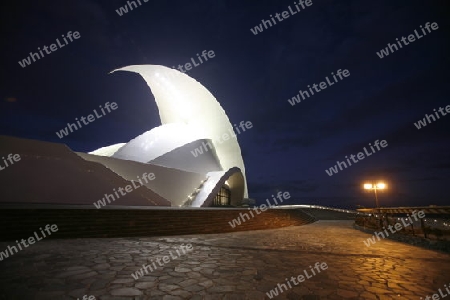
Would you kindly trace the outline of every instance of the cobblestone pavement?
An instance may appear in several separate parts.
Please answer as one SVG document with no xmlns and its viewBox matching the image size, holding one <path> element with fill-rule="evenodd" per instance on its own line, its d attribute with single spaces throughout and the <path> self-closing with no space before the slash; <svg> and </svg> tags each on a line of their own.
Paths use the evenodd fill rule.
<svg viewBox="0 0 450 300">
<path fill-rule="evenodd" d="M 309 267 L 320 261 L 329 265 L 327 269 L 297 285 L 291 283 L 292 288 L 280 294 L 276 299 L 415 299 L 436 293 L 450 283 L 450 255 L 420 248 L 385 239 L 368 248 L 363 242 L 371 235 L 352 229 L 353 221 L 320 221 L 309 225 L 271 230 L 208 235 L 196 235 L 171 237 L 96 239 L 43 240 L 0 262 L 0 299 L 81 299 L 85 295 L 93 295 L 99 299 L 268 299 L 266 293 L 293 276 L 303 274 L 305 269 L 312 275 Z M 179 249 L 182 243 L 194 245 L 192 250 L 136 280 L 131 275 L 145 264 Z M 0 243 L 0 250 L 4 250 L 10 243 Z"/>
</svg>

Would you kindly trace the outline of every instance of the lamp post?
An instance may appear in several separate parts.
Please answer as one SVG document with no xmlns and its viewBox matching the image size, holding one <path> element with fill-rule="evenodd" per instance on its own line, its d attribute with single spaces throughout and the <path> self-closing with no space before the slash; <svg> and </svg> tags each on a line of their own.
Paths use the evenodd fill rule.
<svg viewBox="0 0 450 300">
<path fill-rule="evenodd" d="M 370 183 L 366 183 L 363 185 L 364 189 L 369 190 L 374 190 L 375 195 L 376 207 L 377 208 L 381 207 L 379 205 L 379 203 L 377 194 L 377 190 L 382 190 L 386 188 L 387 187 L 385 183 L 381 182 L 380 182 L 376 184 Z"/>
<path fill-rule="evenodd" d="M 369 190 L 374 190 L 375 195 L 376 207 L 379 214 L 380 212 L 379 208 L 380 208 L 377 194 L 377 190 L 382 190 L 386 188 L 386 184 L 382 182 L 378 182 L 377 184 L 371 183 L 366 183 L 363 185 L 364 189 Z M 383 227 L 383 214 L 379 220 L 379 225 L 378 225 L 380 229 Z M 385 214 L 384 218 L 385 218 L 388 225 L 389 225 L 389 223 L 388 219 Z M 378 216 L 376 215 L 375 215 L 376 217 Z"/>
</svg>

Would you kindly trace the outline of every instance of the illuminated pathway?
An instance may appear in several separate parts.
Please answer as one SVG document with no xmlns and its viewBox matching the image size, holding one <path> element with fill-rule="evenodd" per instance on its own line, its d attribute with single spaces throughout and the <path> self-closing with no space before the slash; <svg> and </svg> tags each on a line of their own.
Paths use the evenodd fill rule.
<svg viewBox="0 0 450 300">
<path fill-rule="evenodd" d="M 243 232 L 225 234 L 159 238 L 87 239 L 69 240 L 48 240 L 42 241 L 0 262 L 1 295 L 8 295 L 0 299 L 76 299 L 86 295 L 94 295 L 99 299 L 269 299 L 264 294 L 292 276 L 297 276 L 316 262 L 326 262 L 328 269 L 281 294 L 274 299 L 417 299 L 432 294 L 450 282 L 450 255 L 423 249 L 389 240 L 383 240 L 368 248 L 362 242 L 371 235 L 352 229 L 352 221 L 320 221 L 310 225 L 263 231 Z M 178 249 L 181 243 L 192 243 L 193 250 L 138 280 L 134 280 L 130 275 L 151 259 L 168 255 L 169 250 Z M 0 249 L 6 249 L 6 243 L 0 243 Z"/>
</svg>

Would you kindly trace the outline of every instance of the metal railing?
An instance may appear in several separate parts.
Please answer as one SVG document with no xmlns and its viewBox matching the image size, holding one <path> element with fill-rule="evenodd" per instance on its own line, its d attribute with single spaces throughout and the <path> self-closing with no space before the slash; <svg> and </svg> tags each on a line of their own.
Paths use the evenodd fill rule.
<svg viewBox="0 0 450 300">
<path fill-rule="evenodd" d="M 364 213 L 355 219 L 355 224 L 368 228 L 380 230 L 396 223 L 404 224 L 403 222 L 408 220 L 409 225 L 402 228 L 401 232 L 405 234 L 411 234 L 417 236 L 422 236 L 426 238 L 430 238 L 430 236 L 434 236 L 434 238 L 439 240 L 444 239 L 450 239 L 450 206 L 427 206 L 425 207 L 394 207 L 357 209 L 358 212 Z M 417 214 L 420 211 L 424 213 L 425 217 L 417 219 L 411 217 L 414 212 Z"/>
</svg>

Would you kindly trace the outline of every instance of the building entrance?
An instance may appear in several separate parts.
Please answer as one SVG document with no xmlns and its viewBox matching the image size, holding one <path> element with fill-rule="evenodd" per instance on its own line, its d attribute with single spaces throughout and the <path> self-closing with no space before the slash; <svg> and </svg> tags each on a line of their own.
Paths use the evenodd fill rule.
<svg viewBox="0 0 450 300">
<path fill-rule="evenodd" d="M 231 197 L 231 193 L 229 188 L 225 186 L 222 186 L 219 192 L 215 197 L 213 201 L 213 206 L 229 206 L 230 204 Z"/>
</svg>

